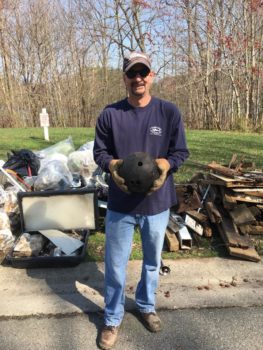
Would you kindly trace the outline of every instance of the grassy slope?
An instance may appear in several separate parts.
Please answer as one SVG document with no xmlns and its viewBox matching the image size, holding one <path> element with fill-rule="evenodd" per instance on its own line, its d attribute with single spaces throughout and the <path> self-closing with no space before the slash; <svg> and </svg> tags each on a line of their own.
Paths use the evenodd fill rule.
<svg viewBox="0 0 263 350">
<path fill-rule="evenodd" d="M 259 134 L 228 132 L 205 131 L 195 130 L 187 130 L 187 136 L 188 146 L 191 154 L 189 159 L 181 168 L 175 176 L 175 182 L 180 183 L 188 181 L 194 173 L 201 170 L 190 162 L 193 161 L 205 164 L 214 160 L 222 164 L 228 164 L 233 154 L 237 153 L 239 160 L 242 156 L 246 160 L 254 161 L 258 168 L 263 168 L 263 137 Z M 94 138 L 94 128 L 49 128 L 50 142 L 45 141 L 43 135 L 43 129 L 39 128 L 28 128 L 26 129 L 0 129 L 0 159 L 6 159 L 7 153 L 12 149 L 16 149 L 27 148 L 33 150 L 39 150 L 65 139 L 71 135 L 76 149 L 78 149 L 81 145 Z M 212 242 L 203 238 L 201 240 L 197 238 L 199 241 L 194 242 L 198 248 L 194 248 L 191 252 L 167 253 L 163 254 L 165 258 L 189 257 L 198 256 L 212 256 L 220 254 L 224 251 L 220 249 L 221 242 L 216 240 Z M 100 230 L 95 234 L 91 234 L 87 259 L 92 260 L 103 259 L 104 249 L 103 221 Z M 135 232 L 133 249 L 131 259 L 136 259 L 141 258 L 141 244 L 139 232 Z"/>
</svg>

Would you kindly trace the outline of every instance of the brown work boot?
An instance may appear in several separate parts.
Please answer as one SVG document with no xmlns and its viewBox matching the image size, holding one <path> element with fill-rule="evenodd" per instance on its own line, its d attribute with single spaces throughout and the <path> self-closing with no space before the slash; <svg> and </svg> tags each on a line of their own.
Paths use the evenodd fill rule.
<svg viewBox="0 0 263 350">
<path fill-rule="evenodd" d="M 142 319 L 143 323 L 148 330 L 152 332 L 158 332 L 162 330 L 162 323 L 158 315 L 154 312 L 146 313 L 140 312 L 140 315 Z"/>
<path fill-rule="evenodd" d="M 100 348 L 104 350 L 108 350 L 112 348 L 115 344 L 116 343 L 119 329 L 119 326 L 107 326 L 105 325 L 102 330 L 100 335 L 99 344 Z"/>
</svg>

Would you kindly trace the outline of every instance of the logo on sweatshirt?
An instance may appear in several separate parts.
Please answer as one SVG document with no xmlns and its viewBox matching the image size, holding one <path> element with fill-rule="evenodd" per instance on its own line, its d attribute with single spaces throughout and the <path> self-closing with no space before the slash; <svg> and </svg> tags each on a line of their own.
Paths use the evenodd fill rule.
<svg viewBox="0 0 263 350">
<path fill-rule="evenodd" d="M 161 136 L 162 136 L 162 129 L 160 127 L 156 126 L 151 126 L 150 129 L 150 135 Z"/>
</svg>

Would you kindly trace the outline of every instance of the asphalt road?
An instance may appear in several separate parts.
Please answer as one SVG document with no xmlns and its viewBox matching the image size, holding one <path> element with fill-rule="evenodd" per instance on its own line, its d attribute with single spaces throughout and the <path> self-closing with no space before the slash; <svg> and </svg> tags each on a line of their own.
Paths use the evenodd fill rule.
<svg viewBox="0 0 263 350">
<path fill-rule="evenodd" d="M 141 324 L 134 313 L 126 313 L 118 343 L 114 349 L 119 350 L 213 350 L 263 350 L 263 307 L 250 307 L 252 308 L 189 309 L 159 312 L 165 326 L 163 332 L 156 334 L 149 333 Z M 41 318 L 31 317 L 23 319 L 0 319 L 0 350 L 90 350 L 97 349 L 96 341 L 97 333 L 103 322 L 102 313 L 92 313 L 85 315 L 71 315 L 64 317 L 47 317 Z"/>
</svg>

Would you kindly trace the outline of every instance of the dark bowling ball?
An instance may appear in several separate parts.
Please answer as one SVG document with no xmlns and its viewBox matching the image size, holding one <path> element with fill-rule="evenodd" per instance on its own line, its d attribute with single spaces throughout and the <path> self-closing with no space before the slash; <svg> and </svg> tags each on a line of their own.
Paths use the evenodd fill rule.
<svg viewBox="0 0 263 350">
<path fill-rule="evenodd" d="M 124 179 L 129 191 L 135 193 L 147 193 L 152 186 L 154 180 L 159 179 L 160 173 L 157 164 L 153 158 L 149 154 L 142 152 L 135 152 L 126 157 L 120 167 L 118 172 L 120 176 Z"/>
</svg>

